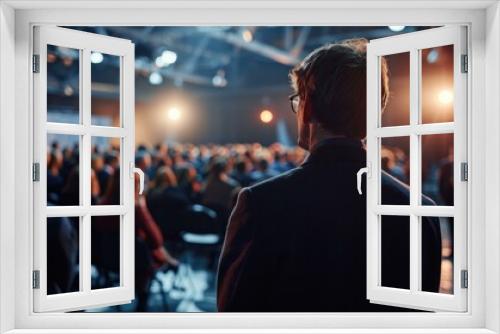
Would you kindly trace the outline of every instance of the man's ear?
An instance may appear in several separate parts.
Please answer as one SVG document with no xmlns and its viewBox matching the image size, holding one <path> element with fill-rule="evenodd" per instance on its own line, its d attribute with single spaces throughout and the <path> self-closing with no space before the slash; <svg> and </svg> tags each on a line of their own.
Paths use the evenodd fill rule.
<svg viewBox="0 0 500 334">
<path fill-rule="evenodd" d="M 313 110 L 312 106 L 312 102 L 309 96 L 306 95 L 305 99 L 304 100 L 303 119 L 304 124 L 308 124 L 312 123 L 313 119 L 313 115 L 312 110 Z"/>
</svg>

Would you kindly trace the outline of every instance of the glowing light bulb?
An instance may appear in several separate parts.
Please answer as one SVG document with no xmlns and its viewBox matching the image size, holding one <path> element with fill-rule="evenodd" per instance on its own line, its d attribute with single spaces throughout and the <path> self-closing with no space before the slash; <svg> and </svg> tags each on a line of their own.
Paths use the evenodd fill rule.
<svg viewBox="0 0 500 334">
<path fill-rule="evenodd" d="M 273 115 L 271 111 L 267 110 L 263 110 L 260 114 L 260 120 L 264 123 L 270 123 L 273 119 Z"/>
<path fill-rule="evenodd" d="M 399 32 L 405 29 L 406 26 L 388 26 L 389 29 L 394 32 Z"/>
<path fill-rule="evenodd" d="M 181 119 L 182 115 L 181 110 L 175 107 L 171 107 L 167 112 L 167 119 L 173 122 L 177 122 Z"/>
<path fill-rule="evenodd" d="M 252 41 L 253 39 L 253 35 L 251 31 L 249 30 L 244 30 L 242 34 L 243 40 L 248 43 Z"/>
<path fill-rule="evenodd" d="M 93 63 L 98 64 L 102 62 L 104 58 L 102 53 L 98 52 L 92 52 L 90 57 L 91 63 Z"/>
<path fill-rule="evenodd" d="M 438 95 L 438 100 L 441 104 L 446 105 L 451 104 L 453 101 L 454 96 L 452 91 L 445 89 L 441 91 L 440 91 Z"/>
<path fill-rule="evenodd" d="M 163 81 L 163 77 L 157 72 L 152 72 L 149 77 L 149 82 L 153 85 L 160 85 Z"/>
</svg>

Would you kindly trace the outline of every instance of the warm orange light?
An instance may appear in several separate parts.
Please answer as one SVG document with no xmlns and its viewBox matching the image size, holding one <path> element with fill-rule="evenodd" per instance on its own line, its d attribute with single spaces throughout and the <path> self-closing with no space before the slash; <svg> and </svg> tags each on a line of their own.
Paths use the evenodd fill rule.
<svg viewBox="0 0 500 334">
<path fill-rule="evenodd" d="M 171 107 L 167 112 L 167 119 L 172 122 L 177 122 L 181 119 L 182 115 L 181 110 L 175 107 Z"/>
<path fill-rule="evenodd" d="M 244 30 L 242 34 L 243 40 L 248 43 L 252 41 L 253 39 L 253 35 L 251 31 L 249 30 Z"/>
<path fill-rule="evenodd" d="M 273 115 L 271 111 L 267 110 L 263 110 L 260 114 L 260 118 L 263 123 L 270 123 L 273 119 Z"/>
<path fill-rule="evenodd" d="M 441 104 L 446 105 L 448 105 L 452 103 L 453 101 L 453 92 L 449 90 L 445 89 L 441 91 L 440 91 L 438 95 L 438 100 Z"/>
</svg>

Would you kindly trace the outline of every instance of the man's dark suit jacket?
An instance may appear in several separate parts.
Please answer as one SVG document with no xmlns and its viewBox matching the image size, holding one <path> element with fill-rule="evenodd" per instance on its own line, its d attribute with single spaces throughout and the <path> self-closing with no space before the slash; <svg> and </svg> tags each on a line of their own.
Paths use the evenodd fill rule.
<svg viewBox="0 0 500 334">
<path fill-rule="evenodd" d="M 230 219 L 219 265 L 217 298 L 218 310 L 224 312 L 329 312 L 396 311 L 400 309 L 370 303 L 366 297 L 366 197 L 357 193 L 356 186 L 356 172 L 366 165 L 366 153 L 359 141 L 347 139 L 330 139 L 319 144 L 301 166 L 288 172 L 241 191 Z M 382 282 L 384 286 L 409 288 L 409 221 L 406 217 L 382 217 Z M 422 234 L 423 290 L 438 292 L 440 276 L 441 239 L 438 219 L 424 219 Z M 382 179 L 384 201 L 393 204 L 408 204 L 409 191 L 407 187 L 384 172 Z"/>
</svg>

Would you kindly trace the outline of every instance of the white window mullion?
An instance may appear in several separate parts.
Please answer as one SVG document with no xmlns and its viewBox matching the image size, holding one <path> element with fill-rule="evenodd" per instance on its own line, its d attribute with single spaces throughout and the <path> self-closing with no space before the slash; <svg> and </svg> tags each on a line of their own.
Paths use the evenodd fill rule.
<svg viewBox="0 0 500 334">
<path fill-rule="evenodd" d="M 34 312 L 80 310 L 105 305 L 116 305 L 130 302 L 134 297 L 133 273 L 134 253 L 134 208 L 132 188 L 133 178 L 129 177 L 128 163 L 133 156 L 134 108 L 134 45 L 127 40 L 93 34 L 63 28 L 43 26 L 35 28 L 34 51 L 40 53 L 40 74 L 34 74 L 34 108 L 35 112 L 34 161 L 40 161 L 40 182 L 34 183 L 34 270 L 40 270 L 40 289 L 34 289 Z M 77 49 L 79 54 L 79 124 L 47 123 L 47 45 Z M 52 260 L 47 258 L 47 217 L 78 218 L 79 248 L 79 291 L 56 293 L 47 296 L 47 261 Z M 79 136 L 79 187 L 80 203 L 68 206 L 47 206 L 46 196 L 47 186 L 47 133 L 54 134 Z M 93 126 L 91 120 L 91 66 L 90 55 L 95 49 L 125 59 L 120 62 L 120 69 L 126 76 L 120 75 L 120 102 L 122 124 L 118 127 Z M 122 264 L 120 270 L 120 286 L 92 290 L 91 277 L 92 269 L 91 250 L 92 216 L 120 216 L 120 260 Z M 92 205 L 91 188 L 91 159 L 93 137 L 119 138 L 121 142 L 120 170 L 121 178 L 120 195 L 123 201 L 120 205 Z"/>
<path fill-rule="evenodd" d="M 125 133 L 125 137 L 121 141 L 123 149 L 122 160 L 122 185 L 124 190 L 121 200 L 123 205 L 128 208 L 132 208 L 128 213 L 122 216 L 121 221 L 121 234 L 123 242 L 127 247 L 122 247 L 120 254 L 121 280 L 123 286 L 133 290 L 135 275 L 135 262 L 128 260 L 134 257 L 135 235 L 134 236 L 135 227 L 135 219 L 133 210 L 135 206 L 134 171 L 129 168 L 134 165 L 135 143 L 135 107 L 134 102 L 135 80 L 135 74 L 134 70 L 135 62 L 133 47 L 129 52 L 125 53 L 121 59 L 120 84 L 120 109 L 122 126 Z"/>
<path fill-rule="evenodd" d="M 467 290 L 460 285 L 461 271 L 467 268 L 467 236 L 466 211 L 467 205 L 466 190 L 466 182 L 460 181 L 461 171 L 460 162 L 467 162 L 467 117 L 466 113 L 467 83 L 467 73 L 461 73 L 462 59 L 461 54 L 466 53 L 466 27 L 449 26 L 374 40 L 368 45 L 367 64 L 367 160 L 372 166 L 372 177 L 367 180 L 367 296 L 370 301 L 375 303 L 428 310 L 463 311 L 467 310 Z M 422 88 L 421 69 L 422 65 L 421 53 L 423 49 L 450 46 L 454 48 L 454 68 L 453 72 L 454 92 L 453 121 L 421 124 L 421 92 L 426 90 Z M 454 285 L 453 294 L 438 292 L 422 291 L 422 262 L 423 224 L 428 224 L 421 217 L 439 218 L 453 218 L 453 281 Z M 422 135 L 454 134 L 454 206 L 422 205 L 422 188 Z M 408 125 L 383 127 L 380 121 L 380 58 L 403 52 L 410 52 L 410 121 Z M 380 217 L 386 215 L 410 217 L 410 289 L 389 288 L 381 286 L 381 240 Z M 410 194 L 410 205 L 381 205 L 380 160 L 381 140 L 389 137 L 409 137 L 410 145 Z M 428 87 L 434 95 L 437 89 Z"/>
<path fill-rule="evenodd" d="M 410 201 L 410 205 L 412 213 L 410 216 L 410 291 L 418 291 L 420 284 L 421 271 L 420 262 L 419 218 L 415 213 L 420 202 L 421 190 L 420 183 L 421 167 L 419 153 L 419 136 L 415 133 L 419 123 L 419 115 L 420 99 L 419 95 L 420 87 L 420 81 L 419 51 L 413 48 L 410 52 L 410 71 L 409 75 L 410 93 L 410 127 L 412 130 L 410 134 Z"/>
<path fill-rule="evenodd" d="M 85 211 L 82 220 L 82 230 L 83 238 L 80 247 L 80 252 L 82 261 L 80 267 L 80 274 L 83 278 L 82 291 L 89 294 L 91 290 L 91 218 L 89 210 L 91 203 L 91 137 L 88 130 L 91 123 L 91 84 L 90 53 L 90 49 L 83 49 L 81 63 L 82 72 L 81 75 L 82 88 L 80 93 L 82 104 L 82 124 L 85 132 L 83 136 L 82 145 L 80 152 L 82 167 L 80 173 L 82 181 L 82 204 Z"/>
</svg>

